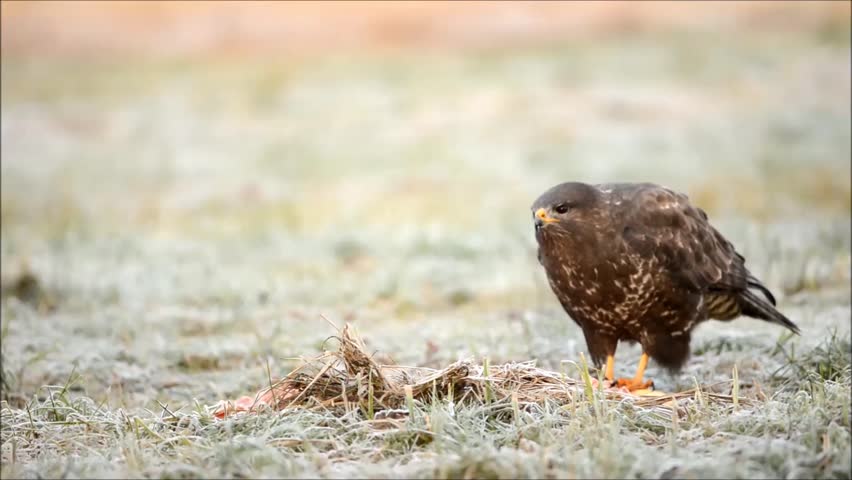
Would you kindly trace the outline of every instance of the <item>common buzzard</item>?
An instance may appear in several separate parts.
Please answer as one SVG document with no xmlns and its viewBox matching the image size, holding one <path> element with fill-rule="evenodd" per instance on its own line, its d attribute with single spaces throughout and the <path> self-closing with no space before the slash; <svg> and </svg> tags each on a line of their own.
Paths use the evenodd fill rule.
<svg viewBox="0 0 852 480">
<path fill-rule="evenodd" d="M 570 182 L 555 186 L 540 196 L 532 206 L 539 260 L 545 269 L 550 285 L 566 312 L 582 329 L 592 361 L 599 367 L 606 361 L 605 378 L 613 383 L 634 390 L 648 388 L 653 382 L 642 380 L 649 356 L 669 370 L 679 370 L 688 358 L 691 330 L 707 319 L 731 320 L 741 315 L 757 318 L 781 325 L 798 334 L 798 327 L 775 308 L 776 301 L 771 292 L 745 268 L 743 256 L 709 223 L 705 212 L 691 204 L 685 195 L 651 183 L 618 183 L 595 185 Z M 614 355 L 619 341 L 639 342 L 644 350 L 635 377 L 614 380 Z"/>
</svg>

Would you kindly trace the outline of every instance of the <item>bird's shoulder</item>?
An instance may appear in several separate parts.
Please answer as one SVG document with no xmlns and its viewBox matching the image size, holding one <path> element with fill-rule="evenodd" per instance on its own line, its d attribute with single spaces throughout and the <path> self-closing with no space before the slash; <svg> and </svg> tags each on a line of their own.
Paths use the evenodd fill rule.
<svg viewBox="0 0 852 480">
<path fill-rule="evenodd" d="M 712 226 L 705 211 L 693 205 L 687 195 L 656 184 L 619 184 L 611 188 L 609 201 L 613 208 L 614 221 L 618 226 L 622 237 L 633 253 L 641 258 L 653 259 L 669 271 L 676 281 L 691 288 L 703 290 L 715 288 L 740 288 L 745 285 L 748 274 L 744 266 L 744 259 L 721 233 Z"/>
<path fill-rule="evenodd" d="M 605 195 L 606 203 L 613 213 L 619 214 L 623 220 L 632 220 L 645 222 L 653 225 L 660 224 L 666 225 L 683 220 L 687 217 L 699 222 L 707 222 L 708 218 L 705 212 L 691 203 L 687 195 L 657 184 L 649 183 L 613 183 L 597 185 L 598 189 Z"/>
</svg>

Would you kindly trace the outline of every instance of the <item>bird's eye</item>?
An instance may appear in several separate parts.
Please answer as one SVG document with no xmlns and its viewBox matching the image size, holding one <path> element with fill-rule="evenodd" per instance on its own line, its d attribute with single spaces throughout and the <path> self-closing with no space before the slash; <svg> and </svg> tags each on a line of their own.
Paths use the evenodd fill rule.
<svg viewBox="0 0 852 480">
<path fill-rule="evenodd" d="M 564 203 L 558 205 L 554 207 L 554 211 L 559 214 L 563 214 L 567 213 L 569 209 L 569 205 Z"/>
</svg>

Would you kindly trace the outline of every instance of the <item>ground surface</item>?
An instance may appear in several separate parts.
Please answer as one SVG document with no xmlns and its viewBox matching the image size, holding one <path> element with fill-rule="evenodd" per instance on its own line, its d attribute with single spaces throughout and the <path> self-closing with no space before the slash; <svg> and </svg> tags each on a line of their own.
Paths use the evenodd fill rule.
<svg viewBox="0 0 852 480">
<path fill-rule="evenodd" d="M 2 477 L 68 476 L 231 477 L 283 476 L 594 477 L 850 478 L 850 71 L 848 25 L 791 34 L 644 34 L 513 49 L 239 60 L 116 60 L 86 64 L 30 57 L 4 58 L 2 78 L 2 350 L 3 356 Z M 747 257 L 747 266 L 779 295 L 781 309 L 802 328 L 802 337 L 790 339 L 775 326 L 751 320 L 704 324 L 693 337 L 694 355 L 684 371 L 672 377 L 650 365 L 659 389 L 675 391 L 729 380 L 736 365 L 742 396 L 756 400 L 752 405 L 694 407 L 686 418 L 662 418 L 613 404 L 579 409 L 544 403 L 509 421 L 493 406 L 418 405 L 418 414 L 400 429 L 380 430 L 358 411 L 347 415 L 299 411 L 215 421 L 201 407 L 255 391 L 298 365 L 297 357 L 317 354 L 334 331 L 321 317 L 354 324 L 373 349 L 401 364 L 441 367 L 461 357 L 490 358 L 491 364 L 532 359 L 557 372 L 586 349 L 580 331 L 561 312 L 536 261 L 528 206 L 541 191 L 566 179 L 654 181 L 687 192 Z M 640 351 L 625 345 L 619 351 L 618 373 L 629 376 Z"/>
</svg>

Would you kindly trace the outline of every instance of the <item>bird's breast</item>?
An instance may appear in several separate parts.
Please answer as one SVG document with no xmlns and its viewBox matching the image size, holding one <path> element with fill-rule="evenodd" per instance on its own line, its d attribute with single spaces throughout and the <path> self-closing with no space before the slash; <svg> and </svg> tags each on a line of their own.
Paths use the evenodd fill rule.
<svg viewBox="0 0 852 480">
<path fill-rule="evenodd" d="M 543 261 L 551 287 L 572 318 L 583 324 L 591 322 L 609 328 L 638 328 L 640 323 L 660 298 L 660 281 L 652 259 L 623 256 L 615 258 L 600 257 L 596 258 L 579 258 L 545 254 Z"/>
</svg>

